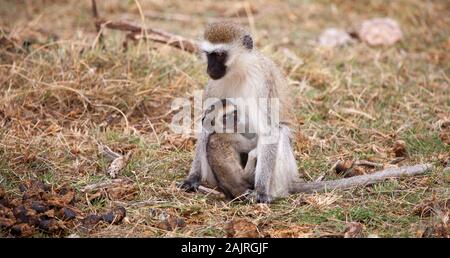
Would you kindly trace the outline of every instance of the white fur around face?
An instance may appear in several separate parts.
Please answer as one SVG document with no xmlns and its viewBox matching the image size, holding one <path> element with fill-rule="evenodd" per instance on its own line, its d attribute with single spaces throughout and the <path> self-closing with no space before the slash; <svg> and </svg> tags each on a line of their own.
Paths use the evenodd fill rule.
<svg viewBox="0 0 450 258">
<path fill-rule="evenodd" d="M 219 51 L 227 51 L 231 48 L 230 44 L 214 44 L 208 41 L 204 41 L 200 43 L 200 49 L 205 52 L 209 53 Z"/>
</svg>

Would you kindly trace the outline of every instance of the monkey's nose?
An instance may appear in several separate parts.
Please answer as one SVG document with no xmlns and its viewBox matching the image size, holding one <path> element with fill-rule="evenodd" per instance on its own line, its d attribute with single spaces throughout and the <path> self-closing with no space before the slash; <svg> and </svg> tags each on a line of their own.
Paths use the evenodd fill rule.
<svg viewBox="0 0 450 258">
<path fill-rule="evenodd" d="M 225 74 L 225 69 L 217 69 L 208 67 L 207 69 L 207 73 L 210 77 L 211 78 L 214 80 L 216 80 L 222 78 Z"/>
</svg>

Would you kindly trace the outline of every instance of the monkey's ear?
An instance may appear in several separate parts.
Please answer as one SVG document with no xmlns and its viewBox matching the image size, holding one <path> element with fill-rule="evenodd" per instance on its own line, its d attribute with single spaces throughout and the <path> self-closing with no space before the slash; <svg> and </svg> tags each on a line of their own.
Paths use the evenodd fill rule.
<svg viewBox="0 0 450 258">
<path fill-rule="evenodd" d="M 245 35 L 243 39 L 243 45 L 249 50 L 251 50 L 253 47 L 253 41 L 251 36 L 249 35 Z"/>
</svg>

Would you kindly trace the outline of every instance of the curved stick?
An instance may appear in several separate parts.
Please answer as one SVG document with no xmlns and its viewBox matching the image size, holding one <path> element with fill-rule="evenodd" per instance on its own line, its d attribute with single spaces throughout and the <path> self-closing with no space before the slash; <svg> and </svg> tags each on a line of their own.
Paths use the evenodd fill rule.
<svg viewBox="0 0 450 258">
<path fill-rule="evenodd" d="M 302 182 L 296 182 L 292 193 L 309 193 L 330 191 L 338 189 L 346 189 L 360 186 L 364 186 L 380 182 L 386 179 L 390 178 L 405 177 L 409 177 L 418 175 L 423 174 L 430 170 L 433 166 L 430 164 L 421 164 L 419 165 L 409 166 L 405 166 L 397 168 L 390 168 L 370 174 L 335 180 L 318 182 L 312 182 L 308 183 Z"/>
</svg>

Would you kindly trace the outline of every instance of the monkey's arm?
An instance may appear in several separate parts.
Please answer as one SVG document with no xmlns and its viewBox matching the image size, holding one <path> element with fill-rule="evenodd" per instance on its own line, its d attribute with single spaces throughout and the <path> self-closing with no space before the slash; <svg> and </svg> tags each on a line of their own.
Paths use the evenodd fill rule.
<svg viewBox="0 0 450 258">
<path fill-rule="evenodd" d="M 255 177 L 255 170 L 257 158 L 257 152 L 255 148 L 248 153 L 248 159 L 246 165 L 244 169 L 244 179 L 252 185 L 254 185 Z"/>
<path fill-rule="evenodd" d="M 305 182 L 295 182 L 294 186 L 291 193 L 302 193 L 300 192 L 309 193 L 330 191 L 338 189 L 346 189 L 355 187 L 368 185 L 380 182 L 388 178 L 403 177 L 409 177 L 418 175 L 423 174 L 430 170 L 433 166 L 430 164 L 422 164 L 424 165 L 406 166 L 398 168 L 388 168 L 384 170 L 371 174 L 357 176 L 336 180 L 317 182 L 303 183 Z"/>
<path fill-rule="evenodd" d="M 189 173 L 186 178 L 183 182 L 179 184 L 179 187 L 187 191 L 196 191 L 202 179 L 202 159 L 206 159 L 206 148 L 210 134 L 207 131 L 203 130 L 199 135 L 196 146 L 194 157 Z"/>
</svg>

